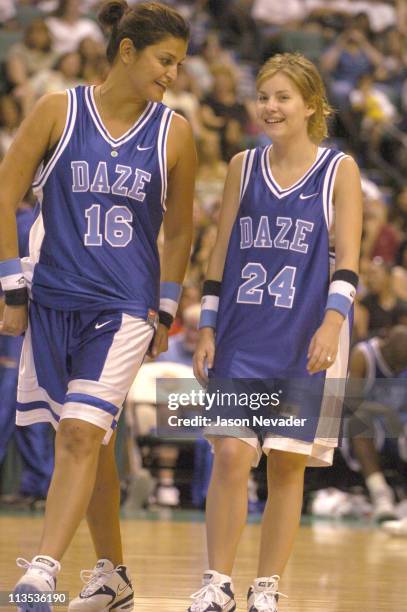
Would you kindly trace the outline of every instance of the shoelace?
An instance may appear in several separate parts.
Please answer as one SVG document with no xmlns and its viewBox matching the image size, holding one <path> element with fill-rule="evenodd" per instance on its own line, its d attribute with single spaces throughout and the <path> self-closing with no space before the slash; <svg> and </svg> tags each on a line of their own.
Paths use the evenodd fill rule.
<svg viewBox="0 0 407 612">
<path fill-rule="evenodd" d="M 221 605 L 224 603 L 225 595 L 222 591 L 219 586 L 209 583 L 201 588 L 200 590 L 190 596 L 195 600 L 190 609 L 194 612 L 204 612 L 210 603 L 215 603 Z"/>
<path fill-rule="evenodd" d="M 280 592 L 270 589 L 271 590 L 262 591 L 255 594 L 254 600 L 252 606 L 255 606 L 259 612 L 277 612 L 277 608 L 275 606 L 275 601 L 272 600 L 276 595 L 288 598 L 288 596 Z"/>
<path fill-rule="evenodd" d="M 51 583 L 47 581 L 51 588 L 55 588 L 56 580 L 54 576 L 48 571 L 44 568 L 39 566 L 34 563 L 34 564 L 27 560 L 20 557 L 16 559 L 16 565 L 20 568 L 28 570 L 32 568 L 38 571 L 40 575 L 45 577 L 51 578 L 52 582 Z"/>
<path fill-rule="evenodd" d="M 107 577 L 111 576 L 115 571 L 115 569 L 106 571 L 100 571 L 95 569 L 89 570 L 81 570 L 80 575 L 82 582 L 86 585 L 81 593 L 84 597 L 89 595 L 103 585 Z"/>
<path fill-rule="evenodd" d="M 19 558 L 16 559 L 16 565 L 20 568 L 24 569 L 28 569 L 31 567 L 31 563 L 27 560 L 19 557 Z"/>
</svg>

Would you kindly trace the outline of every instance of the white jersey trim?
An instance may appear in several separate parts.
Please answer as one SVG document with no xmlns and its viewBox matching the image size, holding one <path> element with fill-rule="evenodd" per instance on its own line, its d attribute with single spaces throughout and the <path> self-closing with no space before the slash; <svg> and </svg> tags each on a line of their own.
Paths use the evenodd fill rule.
<svg viewBox="0 0 407 612">
<path fill-rule="evenodd" d="M 271 192 L 279 199 L 281 199 L 289 195 L 298 189 L 302 188 L 307 181 L 311 176 L 321 165 L 329 154 L 330 149 L 319 147 L 318 150 L 316 160 L 303 176 L 293 185 L 283 190 L 273 177 L 270 165 L 270 153 L 272 145 L 270 145 L 264 148 L 261 158 L 261 166 L 264 179 Z"/>
<path fill-rule="evenodd" d="M 240 202 L 244 196 L 246 190 L 248 185 L 253 165 L 256 149 L 246 150 L 244 153 L 244 157 L 242 166 L 240 186 Z"/>
<path fill-rule="evenodd" d="M 29 239 L 29 256 L 22 259 L 22 264 L 24 276 L 30 297 L 32 297 L 32 284 L 35 265 L 38 263 L 40 257 L 41 249 L 45 234 L 42 211 L 40 207 L 40 211 L 30 230 Z M 41 208 L 42 198 L 42 190 L 39 190 L 38 198 Z"/>
<path fill-rule="evenodd" d="M 44 166 L 40 167 L 34 180 L 32 185 L 34 192 L 38 189 L 43 187 L 51 172 L 68 144 L 71 137 L 76 120 L 77 112 L 77 104 L 76 91 L 73 89 L 66 90 L 68 102 L 65 126 L 61 137 L 57 146 L 49 162 Z"/>
<path fill-rule="evenodd" d="M 375 370 L 374 355 L 371 349 L 366 342 L 362 342 L 357 345 L 363 354 L 365 359 L 366 367 L 367 371 L 365 377 L 365 383 L 363 389 L 364 393 L 368 393 L 372 388 L 374 384 L 375 380 Z"/>
<path fill-rule="evenodd" d="M 166 108 L 161 119 L 157 142 L 158 150 L 158 157 L 161 179 L 161 205 L 164 211 L 166 211 L 166 205 L 168 182 L 167 157 L 167 142 L 169 130 L 174 112 L 170 108 Z"/>
<path fill-rule="evenodd" d="M 339 152 L 330 162 L 326 172 L 323 184 L 323 207 L 325 220 L 328 231 L 331 229 L 334 219 L 333 202 L 333 197 L 336 175 L 340 161 L 348 156 L 341 152 Z"/>
<path fill-rule="evenodd" d="M 94 95 L 94 86 L 85 87 L 85 102 L 95 126 L 105 141 L 113 148 L 118 147 L 134 137 L 151 117 L 157 107 L 157 103 L 149 102 L 141 115 L 131 127 L 119 138 L 113 138 L 103 123 L 96 105 Z"/>
</svg>

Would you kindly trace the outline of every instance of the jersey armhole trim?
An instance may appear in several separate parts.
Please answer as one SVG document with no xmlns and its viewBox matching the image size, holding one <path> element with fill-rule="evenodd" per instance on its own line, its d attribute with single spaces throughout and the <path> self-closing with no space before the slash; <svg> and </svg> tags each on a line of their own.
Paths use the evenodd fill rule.
<svg viewBox="0 0 407 612">
<path fill-rule="evenodd" d="M 323 207 L 326 224 L 329 232 L 331 228 L 334 216 L 333 213 L 333 194 L 337 170 L 341 161 L 349 156 L 341 152 L 339 152 L 330 162 L 324 179 L 323 188 Z"/>
<path fill-rule="evenodd" d="M 42 167 L 39 172 L 32 185 L 33 189 L 38 189 L 43 187 L 51 172 L 68 144 L 71 137 L 76 120 L 77 110 L 77 104 L 76 91 L 73 89 L 66 90 L 68 99 L 67 112 L 65 126 L 57 147 L 47 164 Z"/>
<path fill-rule="evenodd" d="M 364 389 L 363 388 L 364 393 L 368 393 L 373 386 L 375 379 L 375 371 L 374 354 L 371 348 L 367 342 L 361 342 L 358 347 L 365 359 L 366 369 Z"/>
<path fill-rule="evenodd" d="M 166 211 L 166 205 L 168 182 L 167 157 L 167 142 L 169 130 L 174 113 L 170 108 L 166 108 L 163 113 L 161 120 L 158 136 L 158 157 L 161 179 L 161 205 L 164 212 Z"/>
<path fill-rule="evenodd" d="M 244 157 L 242 167 L 240 185 L 240 202 L 244 195 L 248 185 L 255 155 L 256 149 L 246 150 L 244 153 Z"/>
</svg>

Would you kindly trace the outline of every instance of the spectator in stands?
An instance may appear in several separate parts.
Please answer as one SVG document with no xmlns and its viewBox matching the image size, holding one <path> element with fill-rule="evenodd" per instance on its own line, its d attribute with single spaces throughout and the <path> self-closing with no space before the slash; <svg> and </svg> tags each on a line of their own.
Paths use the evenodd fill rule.
<svg viewBox="0 0 407 612">
<path fill-rule="evenodd" d="M 186 59 L 185 66 L 188 73 L 193 77 L 201 97 L 204 97 L 209 94 L 213 86 L 214 78 L 211 71 L 214 66 L 218 65 L 225 65 L 230 66 L 234 69 L 237 68 L 230 52 L 223 48 L 220 42 L 218 32 L 212 31 L 208 33 L 206 40 L 201 47 L 199 55 L 190 56 Z"/>
<path fill-rule="evenodd" d="M 51 93 L 75 87 L 83 82 L 81 78 L 81 58 L 78 51 L 63 54 L 60 56 L 52 70 L 45 70 L 38 73 L 28 81 L 24 96 L 25 100 L 25 106 L 29 108 L 43 95 L 47 93 Z"/>
<path fill-rule="evenodd" d="M 398 255 L 396 261 L 396 266 L 392 270 L 392 282 L 395 293 L 399 299 L 407 302 L 407 240 L 405 240 L 400 244 Z"/>
<path fill-rule="evenodd" d="M 162 102 L 188 119 L 192 127 L 195 137 L 199 137 L 202 131 L 202 127 L 199 102 L 198 98 L 194 90 L 193 79 L 183 67 L 180 67 L 177 79 L 171 83 L 167 89 Z"/>
<path fill-rule="evenodd" d="M 208 34 L 215 24 L 209 10 L 209 0 L 204 0 L 194 1 L 177 0 L 176 4 L 183 15 L 188 20 L 191 30 L 191 38 L 189 47 L 189 51 L 192 55 L 198 53 L 207 38 Z"/>
<path fill-rule="evenodd" d="M 16 0 L 2 0 L 0 4 L 0 26 L 6 27 L 14 27 L 16 22 L 15 23 L 16 13 L 17 15 L 16 4 L 17 4 Z"/>
<path fill-rule="evenodd" d="M 195 282 L 200 283 L 204 280 L 206 270 L 209 257 L 215 245 L 217 232 L 217 224 L 209 223 L 201 227 L 200 227 L 196 233 L 196 238 L 194 250 L 191 259 L 190 272 L 190 276 Z"/>
<path fill-rule="evenodd" d="M 361 136 L 368 148 L 377 150 L 380 146 L 382 138 L 389 126 L 393 126 L 397 118 L 397 110 L 383 90 L 379 89 L 376 85 L 372 74 L 366 73 L 361 76 L 359 80 L 356 88 L 351 91 L 349 96 L 351 107 L 355 112 L 360 113 L 361 119 Z"/>
<path fill-rule="evenodd" d="M 109 67 L 105 53 L 104 45 L 90 37 L 85 37 L 80 43 L 78 49 L 81 61 L 81 77 L 86 84 L 90 84 L 97 85 L 101 83 L 105 80 Z"/>
<path fill-rule="evenodd" d="M 407 324 L 407 303 L 399 299 L 396 295 L 392 285 L 391 268 L 380 258 L 375 258 L 370 264 L 366 280 L 368 292 L 360 302 L 359 308 L 364 317 L 364 325 L 366 336 L 372 337 L 373 335 L 384 336 L 389 329 L 395 325 L 400 324 Z"/>
<path fill-rule="evenodd" d="M 359 30 L 352 28 L 348 28 L 341 35 L 337 37 L 336 42 L 326 51 L 321 59 L 321 67 L 325 75 L 329 82 L 329 87 L 331 98 L 331 102 L 339 109 L 349 109 L 349 94 L 356 85 L 362 75 L 370 72 L 373 68 L 377 68 L 382 64 L 383 60 L 382 54 L 375 48 Z"/>
<path fill-rule="evenodd" d="M 362 178 L 362 187 L 364 207 L 364 217 L 362 247 L 362 252 L 363 256 L 371 259 L 375 257 L 381 257 L 386 264 L 393 265 L 396 259 L 400 242 L 402 238 L 402 230 L 395 224 L 388 221 L 390 208 L 385 201 L 380 189 L 370 181 Z"/>
<path fill-rule="evenodd" d="M 378 45 L 383 55 L 383 62 L 376 75 L 381 81 L 387 84 L 389 92 L 398 100 L 400 99 L 403 80 L 407 75 L 407 51 L 405 37 L 401 32 L 395 28 L 391 28 L 382 35 L 378 41 Z"/>
<path fill-rule="evenodd" d="M 376 34 L 383 32 L 389 28 L 395 27 L 397 23 L 397 18 L 395 6 L 391 2 L 380 0 L 369 0 L 369 2 L 362 2 L 359 10 L 363 11 L 367 15 L 372 32 Z M 355 5 L 360 4 L 356 2 Z"/>
<path fill-rule="evenodd" d="M 88 37 L 92 38 L 102 43 L 104 40 L 103 35 L 98 25 L 92 20 L 83 16 L 80 9 L 80 0 L 59 0 L 58 7 L 53 16 L 47 18 L 47 24 L 50 30 L 53 40 L 54 50 L 59 54 L 76 51 L 82 39 Z"/>
<path fill-rule="evenodd" d="M 403 0 L 395 0 L 397 16 L 397 22 L 399 31 L 403 34 L 407 36 L 407 3 Z"/>
<path fill-rule="evenodd" d="M 306 16 L 308 11 L 305 3 L 301 0 L 274 0 L 271 2 L 268 0 L 254 0 L 252 11 L 252 17 L 257 21 L 260 26 L 269 26 L 275 28 L 299 26 Z M 270 32 L 269 28 L 265 31 Z"/>
<path fill-rule="evenodd" d="M 196 195 L 198 204 L 204 211 L 209 212 L 221 201 L 227 170 L 227 163 L 221 158 L 220 140 L 218 132 L 210 130 L 205 130 L 198 141 L 198 158 L 199 162 L 196 186 Z"/>
<path fill-rule="evenodd" d="M 392 215 L 394 224 L 398 227 L 403 236 L 407 238 L 407 187 L 403 187 L 394 198 L 394 203 L 392 211 Z"/>
<path fill-rule="evenodd" d="M 9 147 L 12 142 L 17 131 L 17 129 L 22 119 L 22 114 L 20 106 L 17 100 L 11 95 L 0 96 L 0 159 L 4 156 Z"/>
<path fill-rule="evenodd" d="M 12 87 L 17 87 L 26 84 L 29 79 L 37 73 L 43 70 L 50 70 L 56 61 L 57 56 L 52 46 L 52 38 L 48 27 L 44 19 L 36 18 L 27 27 L 24 32 L 23 41 L 12 46 L 9 51 L 6 63 L 6 71 L 7 77 Z"/>
<path fill-rule="evenodd" d="M 251 14 L 252 0 L 228 0 L 225 4 L 225 9 L 220 17 L 220 23 L 223 35 L 223 40 L 226 46 L 233 48 L 239 54 L 239 58 L 251 61 L 258 61 L 262 58 L 260 54 L 261 50 L 258 45 L 259 39 L 258 32 L 256 24 Z"/>
<path fill-rule="evenodd" d="M 216 130 L 220 134 L 221 142 L 222 158 L 227 161 L 238 151 L 242 148 L 242 143 L 249 116 L 245 106 L 237 99 L 236 78 L 232 69 L 228 66 L 218 65 L 212 69 L 214 81 L 211 93 L 203 99 L 202 114 L 203 125 L 208 129 Z"/>
</svg>

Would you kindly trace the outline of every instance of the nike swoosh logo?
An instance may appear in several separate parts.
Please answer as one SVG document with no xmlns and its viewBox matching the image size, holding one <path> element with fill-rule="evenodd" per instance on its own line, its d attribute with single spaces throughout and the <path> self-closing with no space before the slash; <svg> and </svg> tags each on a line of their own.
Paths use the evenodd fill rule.
<svg viewBox="0 0 407 612">
<path fill-rule="evenodd" d="M 305 196 L 301 193 L 300 195 L 300 199 L 303 200 L 305 200 L 316 196 L 319 195 L 319 192 L 309 195 Z"/>
<path fill-rule="evenodd" d="M 129 585 L 127 584 L 123 586 L 125 587 L 121 587 L 120 584 L 117 589 L 117 595 L 119 596 L 129 588 Z"/>
<path fill-rule="evenodd" d="M 141 151 L 145 151 L 150 149 L 154 147 L 153 146 L 143 147 L 142 147 L 139 145 L 137 145 L 137 150 Z"/>
<path fill-rule="evenodd" d="M 109 320 L 109 321 L 102 323 L 98 323 L 95 325 L 95 329 L 99 329 L 103 327 L 112 322 L 112 320 Z"/>
</svg>

